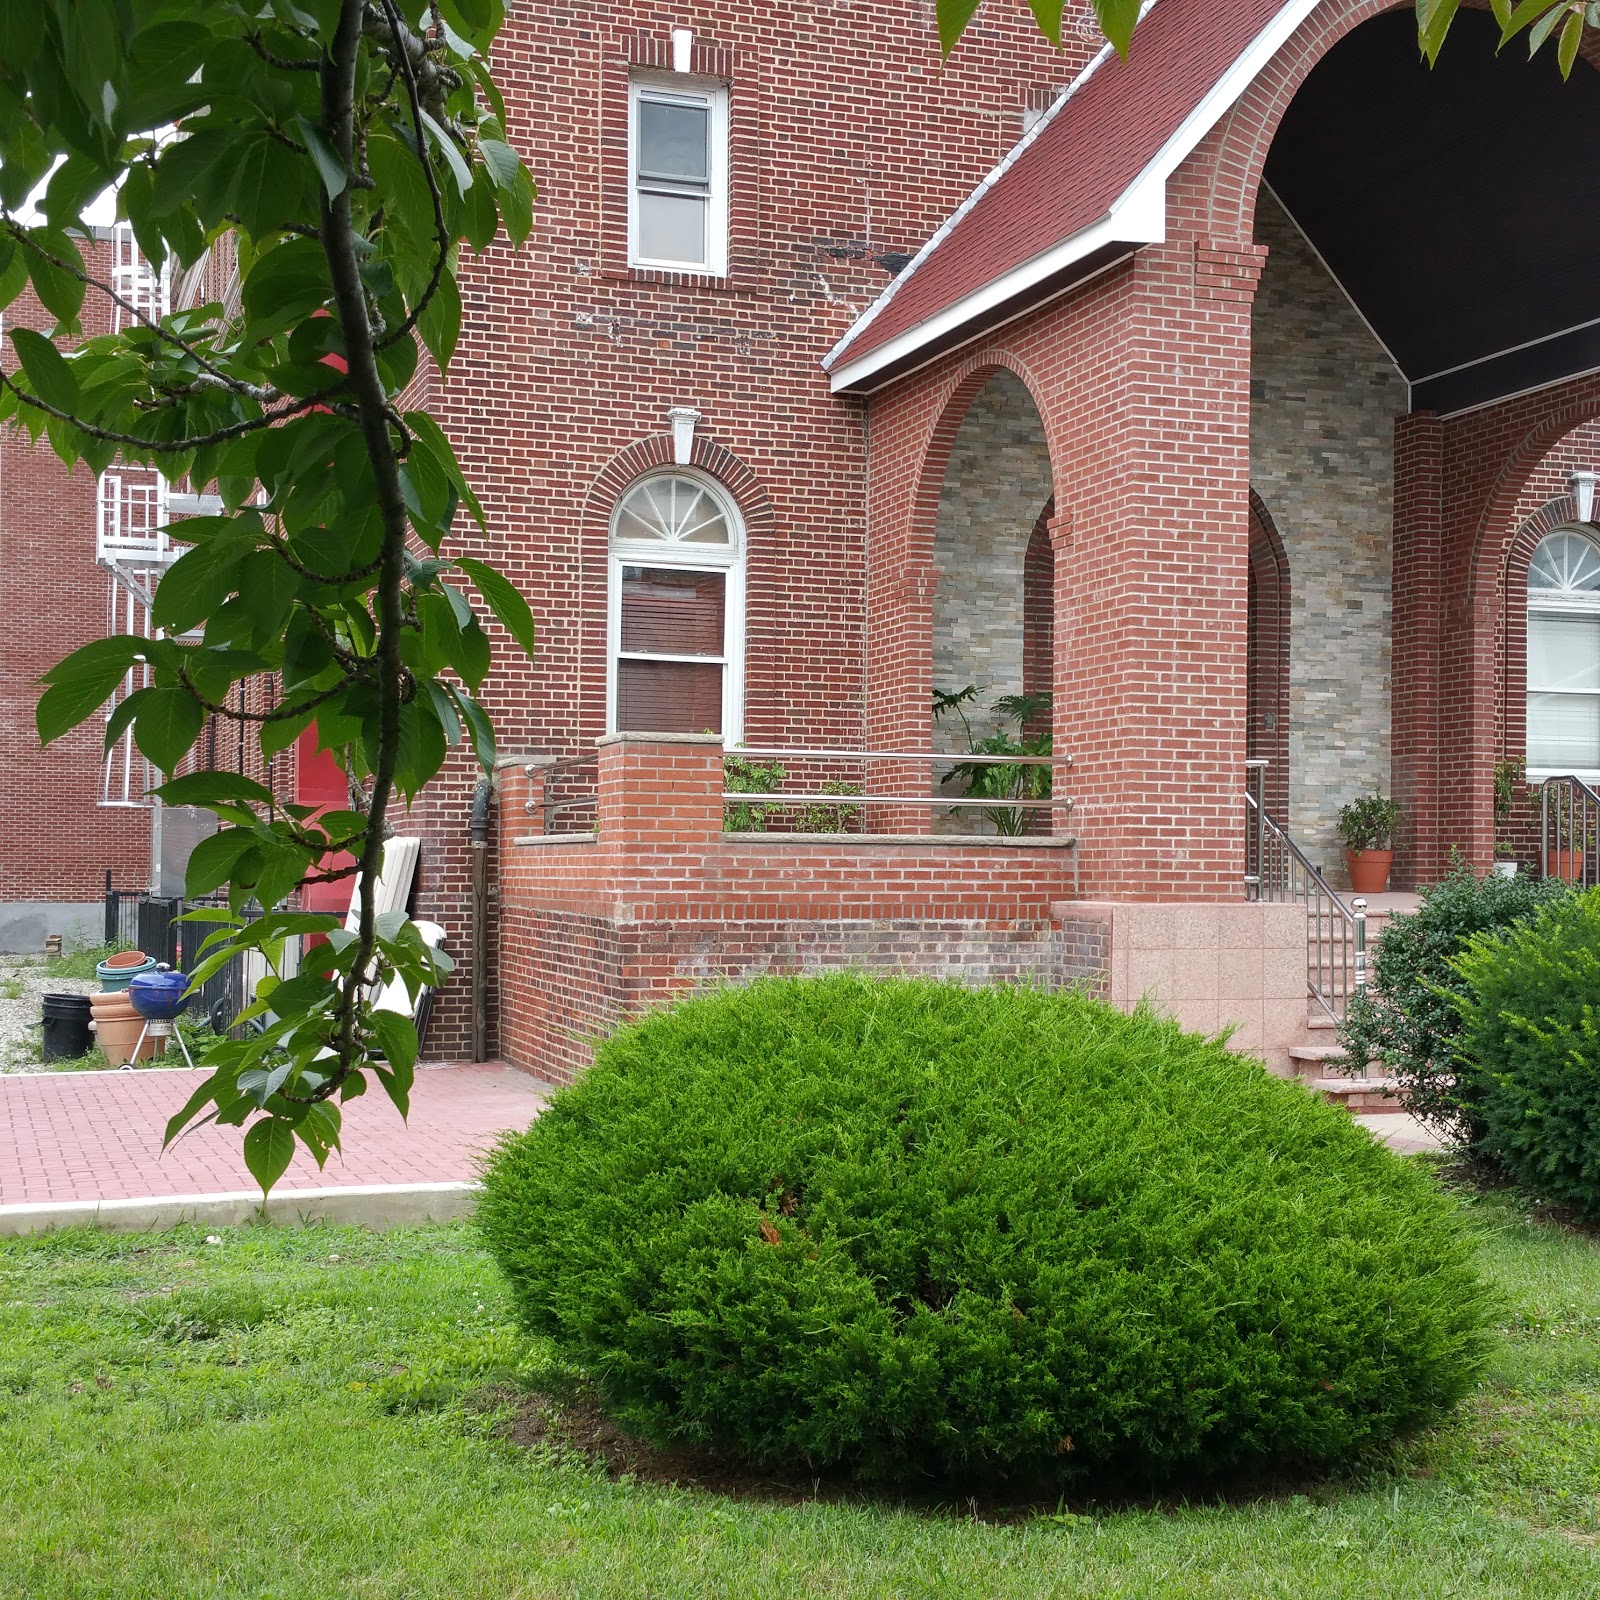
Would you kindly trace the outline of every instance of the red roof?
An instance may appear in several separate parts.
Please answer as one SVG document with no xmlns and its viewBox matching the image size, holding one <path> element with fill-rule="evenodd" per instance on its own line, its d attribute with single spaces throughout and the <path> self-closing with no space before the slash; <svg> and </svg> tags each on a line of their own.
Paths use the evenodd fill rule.
<svg viewBox="0 0 1600 1600">
<path fill-rule="evenodd" d="M 1112 56 L 1091 69 L 1035 139 L 934 246 L 889 287 L 830 359 L 830 367 L 854 363 L 1015 268 L 1101 221 L 1262 31 L 1284 7 L 1284 0 L 1238 0 L 1225 6 L 1214 0 L 1160 0 L 1139 25 L 1127 61 Z"/>
</svg>

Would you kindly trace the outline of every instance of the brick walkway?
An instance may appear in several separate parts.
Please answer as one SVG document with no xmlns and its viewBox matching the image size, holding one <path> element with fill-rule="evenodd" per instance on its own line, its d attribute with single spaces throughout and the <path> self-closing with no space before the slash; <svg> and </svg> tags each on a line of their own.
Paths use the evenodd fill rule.
<svg viewBox="0 0 1600 1600">
<path fill-rule="evenodd" d="M 240 1129 L 208 1125 L 187 1133 L 163 1155 L 160 1146 L 167 1118 L 182 1106 L 203 1075 L 186 1070 L 147 1069 L 142 1071 L 0 1076 L 0 1205 L 228 1193 L 256 1187 L 240 1155 Z M 547 1093 L 539 1081 L 498 1064 L 470 1064 L 418 1070 L 406 1123 L 372 1080 L 365 1095 L 342 1106 L 346 1153 L 331 1155 L 323 1172 L 301 1148 L 278 1187 L 285 1190 L 446 1182 L 475 1179 L 479 1157 L 502 1130 L 528 1126 Z"/>
</svg>

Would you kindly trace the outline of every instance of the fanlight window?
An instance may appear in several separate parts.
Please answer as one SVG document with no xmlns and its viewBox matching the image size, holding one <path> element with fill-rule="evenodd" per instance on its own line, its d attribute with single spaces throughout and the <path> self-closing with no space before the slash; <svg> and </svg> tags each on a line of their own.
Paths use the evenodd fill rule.
<svg viewBox="0 0 1600 1600">
<path fill-rule="evenodd" d="M 1541 542 L 1530 562 L 1528 574 L 1527 685 L 1527 760 L 1530 770 L 1547 773 L 1600 772 L 1600 546 L 1586 530 L 1558 529 Z"/>
<path fill-rule="evenodd" d="M 653 733 L 720 733 L 730 742 L 738 739 L 742 720 L 743 570 L 736 514 L 712 483 L 678 472 L 646 479 L 627 492 L 614 513 L 610 570 L 608 723 L 611 730 Z"/>
<path fill-rule="evenodd" d="M 676 475 L 648 480 L 635 487 L 625 496 L 617 512 L 614 531 L 616 540 L 727 547 L 734 543 L 727 512 L 708 487 L 692 479 Z"/>
</svg>

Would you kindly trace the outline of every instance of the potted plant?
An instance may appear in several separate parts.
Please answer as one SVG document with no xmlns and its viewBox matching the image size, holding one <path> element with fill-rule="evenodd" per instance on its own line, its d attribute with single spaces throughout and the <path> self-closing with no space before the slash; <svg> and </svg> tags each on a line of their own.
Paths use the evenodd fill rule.
<svg viewBox="0 0 1600 1600">
<path fill-rule="evenodd" d="M 1568 783 L 1557 783 L 1547 787 L 1550 837 L 1559 842 L 1560 847 L 1545 849 L 1545 876 L 1575 883 L 1582 878 L 1585 859 L 1595 842 L 1593 822 L 1587 807 L 1575 803 L 1574 789 Z"/>
<path fill-rule="evenodd" d="M 1386 798 L 1376 788 L 1371 795 L 1360 797 L 1340 808 L 1336 825 L 1338 834 L 1346 849 L 1346 860 L 1352 891 L 1361 894 L 1381 893 L 1386 889 L 1393 862 L 1393 839 L 1402 818 L 1402 811 L 1397 801 Z"/>
<path fill-rule="evenodd" d="M 1525 779 L 1525 760 L 1521 757 L 1503 757 L 1495 763 L 1493 778 L 1494 794 L 1493 805 L 1497 836 L 1503 831 L 1511 816 L 1515 790 Z M 1513 879 L 1517 874 L 1516 846 L 1498 837 L 1495 845 L 1493 870 L 1497 876 Z"/>
</svg>

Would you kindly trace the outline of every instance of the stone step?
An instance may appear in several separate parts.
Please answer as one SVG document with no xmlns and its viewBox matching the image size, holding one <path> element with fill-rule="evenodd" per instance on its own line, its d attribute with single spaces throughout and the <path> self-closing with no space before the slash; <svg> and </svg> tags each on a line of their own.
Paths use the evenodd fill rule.
<svg viewBox="0 0 1600 1600">
<path fill-rule="evenodd" d="M 1319 1063 L 1342 1062 L 1347 1059 L 1345 1050 L 1341 1045 L 1326 1043 L 1309 1043 L 1291 1046 L 1288 1053 L 1291 1059 L 1296 1062 Z"/>
<path fill-rule="evenodd" d="M 1342 1105 L 1352 1113 L 1370 1114 L 1381 1113 L 1402 1113 L 1405 1109 L 1395 1079 L 1373 1075 L 1366 1078 L 1324 1077 L 1310 1081 L 1308 1086 L 1331 1102 Z"/>
</svg>

